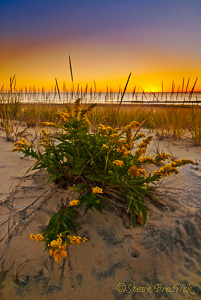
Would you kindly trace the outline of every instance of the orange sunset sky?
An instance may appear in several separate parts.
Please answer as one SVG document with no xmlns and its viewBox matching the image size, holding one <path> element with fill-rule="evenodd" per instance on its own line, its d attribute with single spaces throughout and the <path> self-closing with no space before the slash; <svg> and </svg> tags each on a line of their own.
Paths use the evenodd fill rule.
<svg viewBox="0 0 201 300">
<path fill-rule="evenodd" d="M 2 0 L 0 4 L 0 89 L 4 84 L 4 89 L 9 88 L 10 77 L 16 74 L 17 88 L 34 87 L 39 88 L 43 87 L 47 90 L 54 88 L 56 77 L 61 90 L 64 82 L 69 90 L 72 86 L 69 65 L 69 54 L 71 57 L 74 81 L 74 87 L 78 85 L 85 87 L 87 83 L 94 88 L 94 79 L 98 91 L 105 91 L 107 86 L 117 91 L 125 85 L 128 75 L 132 72 L 127 91 L 133 92 L 134 86 L 147 92 L 151 91 L 161 91 L 162 80 L 164 91 L 171 91 L 173 79 L 176 90 L 182 87 L 183 78 L 185 78 L 185 88 L 189 77 L 189 91 L 198 77 L 195 91 L 201 91 L 201 20 L 200 16 L 201 8 L 201 0 L 171 0 L 167 1 L 159 0 L 126 0 L 78 1 L 51 0 L 47 1 L 31 0 Z"/>
</svg>

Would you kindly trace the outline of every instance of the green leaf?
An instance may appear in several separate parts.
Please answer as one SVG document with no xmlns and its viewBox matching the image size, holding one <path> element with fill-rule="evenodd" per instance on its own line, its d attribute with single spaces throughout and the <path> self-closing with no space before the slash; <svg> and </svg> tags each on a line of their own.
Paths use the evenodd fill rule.
<svg viewBox="0 0 201 300">
<path fill-rule="evenodd" d="M 101 213 L 102 213 L 102 208 L 100 204 L 96 203 L 93 204 L 93 205 L 95 209 Z"/>
<path fill-rule="evenodd" d="M 87 158 L 74 158 L 73 160 L 73 164 L 74 168 L 79 168 L 83 166 L 83 165 L 87 160 Z"/>
<path fill-rule="evenodd" d="M 82 169 L 83 168 L 73 168 L 75 169 L 71 169 L 71 170 L 72 175 L 76 175 L 75 176 L 80 174 L 80 173 Z"/>
<path fill-rule="evenodd" d="M 79 183 L 81 184 L 78 184 L 72 187 L 69 187 L 69 189 L 73 191 L 80 192 L 80 193 L 85 191 L 89 186 L 88 185 L 84 183 Z"/>
<path fill-rule="evenodd" d="M 147 218 L 147 209 L 146 208 L 142 203 L 141 210 L 143 221 L 143 225 L 145 225 Z"/>
<path fill-rule="evenodd" d="M 134 228 L 136 224 L 136 218 L 135 214 L 132 214 L 132 218 L 131 216 L 132 220 L 132 224 Z"/>
<path fill-rule="evenodd" d="M 86 178 L 94 181 L 101 182 L 105 179 L 104 178 L 103 176 L 95 175 L 85 175 Z"/>
<path fill-rule="evenodd" d="M 92 172 L 92 168 L 89 168 L 85 166 L 82 171 L 82 173 L 83 175 L 88 174 L 90 174 Z"/>
<path fill-rule="evenodd" d="M 52 181 L 57 178 L 59 178 L 63 176 L 62 174 L 58 175 L 59 174 L 54 174 L 48 179 L 47 183 L 51 182 Z"/>
<path fill-rule="evenodd" d="M 74 223 L 66 216 L 64 219 L 66 225 L 68 229 L 69 229 L 76 233 L 76 229 Z"/>
</svg>

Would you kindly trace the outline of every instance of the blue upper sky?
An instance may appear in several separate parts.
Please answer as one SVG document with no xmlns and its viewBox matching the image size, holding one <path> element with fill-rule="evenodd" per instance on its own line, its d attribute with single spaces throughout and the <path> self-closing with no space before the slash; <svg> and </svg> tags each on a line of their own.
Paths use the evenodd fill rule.
<svg viewBox="0 0 201 300">
<path fill-rule="evenodd" d="M 136 70 L 138 70 L 137 62 L 137 58 L 142 59 L 144 56 L 144 62 L 147 62 L 149 70 L 147 72 L 158 71 L 150 69 L 148 55 L 144 52 L 149 51 L 154 63 L 158 56 L 160 63 L 164 60 L 164 67 L 162 71 L 169 71 L 168 66 L 175 67 L 174 71 L 180 70 L 187 71 L 192 65 L 192 70 L 196 69 L 201 71 L 201 60 L 200 56 L 201 50 L 201 0 L 105 0 L 100 1 L 84 0 L 76 0 L 72 1 L 64 0 L 0 0 L 0 38 L 2 46 L 2 59 L 15 56 L 23 52 L 29 52 L 31 47 L 37 48 L 45 44 L 49 49 L 54 46 L 68 45 L 70 50 L 74 51 L 74 46 L 92 49 L 99 54 L 101 47 L 103 58 L 107 59 L 108 52 L 113 52 L 116 46 L 116 55 L 119 60 L 126 56 L 132 58 L 132 52 L 135 57 Z M 80 53 L 80 60 L 84 58 Z M 165 68 L 166 60 L 169 62 Z M 144 70 L 143 64 L 140 70 Z"/>
</svg>

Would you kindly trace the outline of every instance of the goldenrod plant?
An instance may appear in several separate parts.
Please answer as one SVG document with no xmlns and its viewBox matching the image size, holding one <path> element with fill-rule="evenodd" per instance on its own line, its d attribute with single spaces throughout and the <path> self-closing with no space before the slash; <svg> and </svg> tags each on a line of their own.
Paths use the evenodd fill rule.
<svg viewBox="0 0 201 300">
<path fill-rule="evenodd" d="M 37 235 L 31 235 L 32 239 L 45 242 L 51 256 L 54 256 L 56 262 L 60 261 L 61 257 L 66 257 L 65 248 L 67 244 L 86 242 L 86 238 L 71 236 L 72 232 L 76 233 L 76 226 L 79 224 L 74 224 L 73 218 L 78 214 L 78 210 L 80 206 L 85 206 L 84 214 L 90 209 L 95 209 L 101 212 L 104 205 L 112 203 L 122 207 L 130 216 L 134 227 L 136 222 L 145 224 L 147 217 L 147 210 L 145 200 L 145 196 L 152 196 L 152 191 L 150 185 L 158 181 L 163 177 L 178 173 L 177 167 L 194 162 L 190 160 L 176 160 L 168 164 L 160 166 L 162 163 L 170 158 L 168 154 L 164 153 L 160 153 L 153 158 L 145 156 L 146 150 L 151 141 L 152 136 L 145 137 L 145 134 L 139 132 L 142 124 L 133 121 L 121 129 L 112 127 L 105 124 L 99 124 L 92 133 L 90 126 L 89 117 L 95 104 L 93 104 L 81 110 L 80 98 L 70 107 L 66 107 L 65 111 L 57 114 L 59 120 L 56 124 L 52 122 L 46 122 L 41 125 L 58 129 L 60 133 L 56 140 L 44 129 L 42 129 L 42 136 L 39 148 L 35 148 L 32 143 L 27 144 L 25 139 L 15 143 L 15 147 L 13 151 L 21 152 L 36 159 L 35 165 L 33 169 L 47 169 L 50 175 L 49 180 L 54 182 L 61 187 L 67 188 L 73 191 L 79 192 L 81 196 L 79 200 L 75 199 L 67 205 L 62 204 L 60 210 L 52 216 L 47 227 L 43 232 L 43 236 Z M 154 164 L 160 168 L 152 174 L 147 172 L 146 164 Z M 133 154 L 133 149 L 136 149 Z"/>
</svg>

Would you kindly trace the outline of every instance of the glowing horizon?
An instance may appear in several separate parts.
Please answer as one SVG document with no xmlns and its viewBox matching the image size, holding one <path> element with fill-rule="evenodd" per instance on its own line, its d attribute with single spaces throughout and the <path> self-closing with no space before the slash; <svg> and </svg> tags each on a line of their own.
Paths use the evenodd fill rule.
<svg viewBox="0 0 201 300">
<path fill-rule="evenodd" d="M 72 81 L 70 75 L 68 80 L 62 79 L 61 76 L 50 80 L 36 80 L 36 81 L 28 79 L 23 78 L 20 81 L 15 73 L 15 77 L 12 85 L 12 89 L 20 90 L 24 91 L 29 89 L 33 91 L 34 88 L 37 91 L 42 89 L 46 92 L 54 91 L 56 88 L 56 79 L 57 81 L 60 92 L 63 92 L 63 90 L 70 91 L 73 89 L 75 91 L 79 90 L 84 92 L 86 88 L 89 93 L 91 88 L 93 92 L 116 92 L 123 91 L 128 78 L 128 76 L 123 76 L 125 77 L 110 80 L 102 79 L 97 80 L 95 79 L 89 81 L 85 80 L 74 80 Z M 187 76 L 182 78 L 181 79 L 178 73 L 175 80 L 171 80 L 171 72 L 169 75 L 169 80 L 165 81 L 160 79 L 163 74 L 152 74 L 137 76 L 131 75 L 126 91 L 127 92 L 131 93 L 135 91 L 135 93 L 139 92 L 140 93 L 162 92 L 166 93 L 174 91 L 174 93 L 181 92 L 190 92 L 196 82 L 194 92 L 201 92 L 201 88 L 199 89 L 200 85 L 198 84 L 199 78 L 196 83 L 197 75 L 191 72 L 192 77 L 187 77 L 190 73 L 184 74 Z M 0 85 L 0 89 L 10 91 L 10 79 L 14 77 L 12 76 L 7 79 L 7 84 Z M 142 81 L 145 85 L 141 86 Z M 166 78 L 167 80 L 167 74 L 165 74 Z"/>
</svg>

